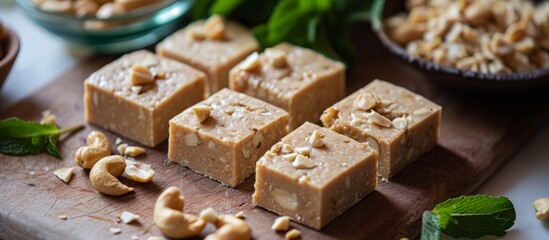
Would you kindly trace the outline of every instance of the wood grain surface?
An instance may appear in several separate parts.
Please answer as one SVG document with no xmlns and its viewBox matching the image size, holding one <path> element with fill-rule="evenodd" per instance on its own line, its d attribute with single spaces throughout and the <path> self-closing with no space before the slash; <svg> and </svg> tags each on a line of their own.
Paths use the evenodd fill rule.
<svg viewBox="0 0 549 240">
<path fill-rule="evenodd" d="M 445 199 L 472 192 L 501 166 L 547 118 L 549 110 L 547 97 L 530 94 L 525 95 L 513 94 L 494 96 L 473 95 L 459 92 L 429 82 L 416 70 L 397 60 L 385 50 L 365 26 L 356 28 L 362 32 L 353 37 L 360 46 L 358 63 L 348 74 L 348 94 L 376 78 L 387 80 L 421 94 L 443 106 L 441 135 L 439 145 L 399 173 L 389 182 L 381 182 L 378 189 L 319 232 L 296 223 L 290 224 L 301 231 L 303 239 L 397 239 L 401 237 L 415 238 L 419 233 L 422 213 Z M 136 189 L 135 193 L 117 197 L 100 194 L 90 184 L 88 177 L 89 171 L 76 167 L 72 181 L 67 185 L 52 175 L 55 169 L 73 165 L 73 157 L 77 148 L 84 145 L 86 135 L 97 127 L 87 125 L 85 129 L 64 139 L 60 144 L 63 159 L 59 160 L 44 154 L 21 157 L 8 156 L 0 154 L 0 239 L 130 239 L 133 235 L 145 239 L 150 235 L 162 235 L 153 223 L 152 213 L 154 202 L 162 190 L 169 186 L 177 186 L 181 188 L 186 199 L 186 212 L 198 214 L 201 209 L 212 207 L 220 213 L 233 214 L 243 211 L 247 221 L 252 225 L 254 239 L 283 239 L 283 234 L 272 231 L 270 227 L 276 215 L 253 205 L 251 199 L 255 178 L 251 177 L 238 187 L 234 189 L 223 186 L 219 183 L 169 161 L 166 156 L 167 142 L 153 149 L 147 149 L 147 154 L 137 160 L 151 164 L 157 173 L 152 182 L 145 184 L 133 182 L 122 177 L 122 182 Z M 39 120 L 41 111 L 49 109 L 57 116 L 59 126 L 66 127 L 83 122 L 83 81 L 91 73 L 112 60 L 116 56 L 97 56 L 79 64 L 44 88 L 0 114 L 0 118 L 17 117 L 28 120 Z M 141 216 L 138 222 L 130 224 L 116 223 L 116 218 L 124 211 L 131 211 Z M 112 235 L 108 230 L 112 227 L 122 228 L 122 234 Z M 215 231 L 213 226 L 208 226 L 199 238 Z M 112 146 L 117 134 L 108 133 Z M 68 220 L 57 219 L 60 214 L 68 215 Z M 137 144 L 126 139 L 122 139 L 131 144 Z"/>
</svg>

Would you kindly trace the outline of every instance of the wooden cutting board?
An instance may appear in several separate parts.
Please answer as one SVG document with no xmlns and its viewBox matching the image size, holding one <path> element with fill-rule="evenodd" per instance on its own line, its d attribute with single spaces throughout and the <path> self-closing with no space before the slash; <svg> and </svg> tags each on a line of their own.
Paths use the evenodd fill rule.
<svg viewBox="0 0 549 240">
<path fill-rule="evenodd" d="M 455 92 L 428 81 L 416 70 L 397 60 L 386 51 L 365 26 L 361 31 L 366 32 L 355 37 L 356 42 L 360 44 L 358 65 L 348 75 L 348 94 L 377 78 L 387 80 L 421 94 L 443 106 L 442 125 L 439 145 L 405 169 L 388 182 L 381 182 L 377 191 L 372 193 L 326 227 L 320 232 L 295 223 L 291 225 L 301 231 L 303 239 L 397 239 L 401 237 L 415 238 L 419 233 L 423 211 L 431 209 L 438 203 L 452 197 L 471 193 L 495 171 L 548 118 L 548 97 L 527 96 L 514 94 L 495 96 L 481 96 Z M 63 159 L 59 160 L 44 154 L 21 157 L 8 156 L 0 154 L 0 239 L 130 239 L 133 235 L 145 240 L 147 236 L 162 235 L 153 222 L 152 213 L 154 202 L 163 189 L 169 186 L 177 186 L 181 188 L 186 199 L 186 212 L 197 214 L 202 209 L 212 207 L 220 213 L 233 214 L 242 211 L 253 229 L 253 236 L 257 239 L 282 239 L 284 234 L 271 231 L 270 227 L 276 215 L 253 205 L 251 199 L 255 178 L 251 177 L 238 187 L 234 189 L 223 186 L 217 182 L 172 163 L 166 158 L 167 142 L 153 149 L 147 149 L 147 155 L 137 160 L 150 163 L 157 173 L 151 183 L 141 184 L 122 178 L 124 183 L 136 189 L 135 193 L 117 197 L 100 194 L 90 184 L 87 171 L 75 167 L 75 174 L 69 185 L 62 182 L 51 173 L 57 168 L 72 166 L 75 150 L 85 144 L 85 136 L 97 127 L 87 125 L 85 129 L 64 139 L 60 144 Z M 39 120 L 41 111 L 49 109 L 57 116 L 58 124 L 65 127 L 83 123 L 83 81 L 91 73 L 112 60 L 116 56 L 97 56 L 81 63 L 39 91 L 0 114 L 0 118 L 17 117 L 28 120 Z M 141 215 L 139 222 L 131 224 L 117 223 L 116 218 L 125 210 Z M 122 234 L 112 235 L 108 230 L 112 227 L 122 228 Z M 199 237 L 203 237 L 216 230 L 209 225 Z M 108 133 L 112 146 L 117 136 L 112 133 Z M 60 214 L 68 215 L 68 220 L 57 219 Z M 17 79 L 21 81 L 32 81 L 32 79 Z M 124 139 L 131 144 L 137 143 Z"/>
</svg>

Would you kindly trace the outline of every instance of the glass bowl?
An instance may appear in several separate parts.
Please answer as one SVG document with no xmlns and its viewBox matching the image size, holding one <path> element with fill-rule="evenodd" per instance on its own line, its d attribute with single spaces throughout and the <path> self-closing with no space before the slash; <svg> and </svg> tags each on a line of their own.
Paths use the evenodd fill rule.
<svg viewBox="0 0 549 240">
<path fill-rule="evenodd" d="M 73 15 L 51 12 L 42 10 L 32 3 L 32 0 L 16 0 L 17 5 L 22 9 L 27 16 L 40 26 L 52 33 L 72 43 L 91 49 L 92 51 L 106 53 L 118 53 L 125 52 L 145 47 L 154 43 L 160 40 L 181 27 L 183 18 L 195 1 L 196 0 L 170 0 L 144 8 L 134 10 L 130 12 L 108 18 L 100 18 L 93 16 L 78 17 Z"/>
</svg>

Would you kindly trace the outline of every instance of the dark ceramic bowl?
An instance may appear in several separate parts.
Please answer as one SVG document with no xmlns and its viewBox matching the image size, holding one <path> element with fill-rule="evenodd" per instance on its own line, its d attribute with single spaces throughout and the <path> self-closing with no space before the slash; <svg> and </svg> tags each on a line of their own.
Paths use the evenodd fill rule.
<svg viewBox="0 0 549 240">
<path fill-rule="evenodd" d="M 9 29 L 5 27 L 6 35 L 4 40 L 0 41 L 0 47 L 3 49 L 4 55 L 0 57 L 0 91 L 2 86 L 8 75 L 17 57 L 19 51 L 20 45 L 19 40 L 15 33 Z"/>
<path fill-rule="evenodd" d="M 404 61 L 422 72 L 425 76 L 428 79 L 461 89 L 486 92 L 505 92 L 530 90 L 541 87 L 545 87 L 549 85 L 549 68 L 538 69 L 530 72 L 526 72 L 509 74 L 488 74 L 470 71 L 447 66 L 443 66 L 427 60 L 416 57 L 410 54 L 401 46 L 390 38 L 383 29 L 377 29 L 376 33 L 382 43 L 394 54 Z M 383 14 L 384 18 L 392 16 L 397 13 L 405 11 L 405 1 L 401 0 L 387 2 Z"/>
</svg>

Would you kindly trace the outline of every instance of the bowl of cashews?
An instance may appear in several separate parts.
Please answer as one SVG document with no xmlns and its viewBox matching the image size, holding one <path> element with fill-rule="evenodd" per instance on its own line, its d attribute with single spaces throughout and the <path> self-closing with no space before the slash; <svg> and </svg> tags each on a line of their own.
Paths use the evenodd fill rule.
<svg viewBox="0 0 549 240">
<path fill-rule="evenodd" d="M 402 0 L 393 2 L 385 7 L 383 26 L 375 31 L 381 42 L 393 53 L 409 64 L 423 72 L 427 78 L 456 87 L 472 90 L 503 92 L 532 89 L 549 84 L 549 1 L 517 0 L 456 0 Z"/>
<path fill-rule="evenodd" d="M 16 0 L 17 4 L 27 16 L 40 26 L 52 33 L 78 46 L 82 46 L 97 52 L 114 53 L 125 52 L 151 45 L 181 27 L 182 19 L 194 2 L 194 0 L 79 0 L 75 1 L 69 0 Z"/>
</svg>

